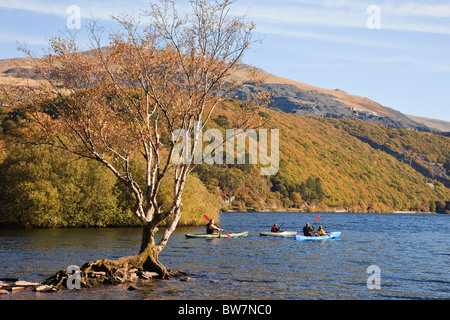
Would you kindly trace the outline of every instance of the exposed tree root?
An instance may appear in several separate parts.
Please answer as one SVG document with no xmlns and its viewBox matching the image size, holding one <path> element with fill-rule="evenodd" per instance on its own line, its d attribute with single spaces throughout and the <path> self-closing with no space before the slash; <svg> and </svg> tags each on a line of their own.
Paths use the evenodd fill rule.
<svg viewBox="0 0 450 320">
<path fill-rule="evenodd" d="M 122 257 L 116 260 L 110 260 L 106 259 L 88 262 L 83 265 L 80 269 L 80 273 L 78 277 L 80 287 L 91 287 L 103 284 L 119 284 L 129 282 L 134 282 L 142 280 L 148 280 L 154 278 L 159 278 L 168 279 L 186 274 L 179 270 L 172 270 L 165 267 L 152 255 L 142 253 L 134 256 Z M 66 270 L 61 270 L 47 279 L 44 284 L 53 286 L 59 289 L 68 287 L 68 281 L 73 284 L 77 275 L 72 274 L 68 274 Z"/>
</svg>

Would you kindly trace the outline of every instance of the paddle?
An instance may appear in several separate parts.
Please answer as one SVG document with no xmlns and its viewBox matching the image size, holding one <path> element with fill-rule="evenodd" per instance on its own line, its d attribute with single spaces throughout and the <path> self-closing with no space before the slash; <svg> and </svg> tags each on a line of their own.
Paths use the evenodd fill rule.
<svg viewBox="0 0 450 320">
<path fill-rule="evenodd" d="M 314 224 L 318 221 L 320 217 L 321 216 L 317 216 L 315 219 L 314 223 L 313 223 L 312 228 L 314 231 Z"/>
<path fill-rule="evenodd" d="M 314 223 L 313 223 L 312 227 L 314 227 L 314 224 L 319 220 L 320 216 L 317 216 L 315 219 Z"/>
<path fill-rule="evenodd" d="M 223 231 L 222 231 L 228 238 L 232 238 L 231 237 L 227 232 Z M 212 220 L 206 215 L 204 215 L 204 218 L 209 221 Z"/>
</svg>

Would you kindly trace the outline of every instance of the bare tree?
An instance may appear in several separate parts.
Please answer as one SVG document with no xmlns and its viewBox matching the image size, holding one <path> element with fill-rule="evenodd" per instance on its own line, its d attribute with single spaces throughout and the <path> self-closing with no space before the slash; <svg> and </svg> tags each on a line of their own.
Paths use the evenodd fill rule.
<svg viewBox="0 0 450 320">
<path fill-rule="evenodd" d="M 133 210 L 143 226 L 142 242 L 139 254 L 112 261 L 104 260 L 86 264 L 84 272 L 93 266 L 107 268 L 134 267 L 157 272 L 162 277 L 171 277 L 173 272 L 160 263 L 158 258 L 176 227 L 181 215 L 181 199 L 187 176 L 193 168 L 190 162 L 175 163 L 171 161 L 177 140 L 169 138 L 176 129 L 186 129 L 192 136 L 191 155 L 196 147 L 197 139 L 194 124 L 201 122 L 204 128 L 217 106 L 240 84 L 229 75 L 244 67 L 240 60 L 251 44 L 254 25 L 230 14 L 230 0 L 207 1 L 191 0 L 191 12 L 181 17 L 172 1 L 164 1 L 151 7 L 143 16 L 148 22 L 143 28 L 128 17 L 114 17 L 121 26 L 121 31 L 110 35 L 110 46 L 101 46 L 102 29 L 95 23 L 90 24 L 89 30 L 94 48 L 87 52 L 80 52 L 75 37 L 58 37 L 50 40 L 51 52 L 43 58 L 33 58 L 46 81 L 40 88 L 31 88 L 21 91 L 17 101 L 28 106 L 29 118 L 35 123 L 27 129 L 27 137 L 43 143 L 47 143 L 101 163 L 111 170 L 119 180 L 123 182 L 134 196 L 135 203 Z M 258 124 L 255 115 L 268 101 L 268 95 L 262 92 L 256 100 L 243 103 L 237 126 L 245 129 Z M 158 191 L 163 179 L 173 179 L 173 198 L 171 204 L 163 209 L 157 198 Z M 145 172 L 139 176 L 133 168 L 133 160 L 145 162 Z M 163 220 L 170 221 L 158 239 L 154 238 Z M 252 71 L 248 78 L 256 80 L 256 74 Z M 31 51 L 24 49 L 32 58 Z"/>
</svg>

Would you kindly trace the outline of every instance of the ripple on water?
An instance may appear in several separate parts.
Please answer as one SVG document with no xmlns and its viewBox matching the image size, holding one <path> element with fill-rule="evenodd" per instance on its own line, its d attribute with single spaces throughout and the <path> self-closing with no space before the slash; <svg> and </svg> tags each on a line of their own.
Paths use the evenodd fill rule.
<svg viewBox="0 0 450 320">
<path fill-rule="evenodd" d="M 28 292 L 15 293 L 0 299 L 449 299 L 450 270 L 448 262 L 450 225 L 447 217 L 435 215 L 349 214 L 321 214 L 320 222 L 327 231 L 342 230 L 341 241 L 302 242 L 287 238 L 260 237 L 259 232 L 266 230 L 275 222 L 284 223 L 283 229 L 299 231 L 306 221 L 313 221 L 317 214 L 279 213 L 226 213 L 221 215 L 221 224 L 226 227 L 228 232 L 249 230 L 248 238 L 224 239 L 185 239 L 184 233 L 202 232 L 204 228 L 179 228 L 171 238 L 167 247 L 162 253 L 160 259 L 167 266 L 186 271 L 193 280 L 188 282 L 178 280 L 158 281 L 140 286 L 139 290 L 128 291 L 126 286 L 110 286 L 106 288 L 86 290 L 64 290 L 51 295 Z M 89 260 L 119 257 L 137 252 L 141 235 L 141 229 L 126 228 L 122 229 L 8 230 L 0 230 L 0 277 L 20 276 L 23 280 L 38 281 L 71 264 L 80 265 Z M 381 271 L 381 290 L 368 290 L 366 283 L 369 275 L 366 271 L 369 265 L 378 265 Z M 402 232 L 395 232 L 396 228 L 391 226 L 402 226 Z"/>
</svg>

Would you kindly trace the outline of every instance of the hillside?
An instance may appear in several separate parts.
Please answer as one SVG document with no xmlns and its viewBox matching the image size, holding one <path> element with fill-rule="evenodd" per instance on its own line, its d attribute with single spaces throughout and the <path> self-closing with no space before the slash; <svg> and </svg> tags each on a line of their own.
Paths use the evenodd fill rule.
<svg viewBox="0 0 450 320">
<path fill-rule="evenodd" d="M 266 110 L 265 117 L 269 120 L 264 129 L 279 129 L 280 168 L 275 176 L 261 176 L 258 165 L 241 164 L 229 165 L 198 165 L 193 173 L 209 191 L 220 199 L 223 210 L 256 211 L 268 210 L 323 211 L 345 210 L 353 212 L 436 211 L 436 201 L 450 201 L 449 177 L 450 163 L 450 137 L 401 129 L 388 128 L 355 120 L 327 119 L 299 116 L 273 110 Z M 58 181 L 73 181 L 82 191 L 84 184 L 89 183 L 91 191 L 104 189 L 95 183 L 105 184 L 101 177 L 89 178 L 89 174 L 96 174 L 96 170 L 86 171 L 80 183 L 67 170 L 60 173 L 63 177 L 54 177 L 50 164 L 43 157 L 34 155 L 35 151 L 7 144 L 3 149 L 0 166 L 4 170 L 0 184 L 8 187 L 12 194 L 25 194 L 34 189 L 33 183 L 37 183 L 37 190 L 29 194 L 40 197 L 16 202 L 25 215 L 31 207 L 26 205 L 27 201 L 38 201 L 48 206 L 58 199 L 68 198 L 67 185 L 58 187 Z M 229 128 L 234 118 L 239 116 L 239 100 L 229 99 L 215 114 L 209 126 L 224 130 Z M 114 190 L 114 182 L 110 181 L 108 207 L 99 223 L 110 221 L 106 212 L 114 212 L 130 225 L 129 212 L 123 209 L 123 197 Z M 41 174 L 25 183 L 13 180 L 25 176 L 22 171 L 31 172 L 44 165 L 48 178 Z M 14 112 L 4 113 L 2 125 L 7 138 L 9 124 L 15 119 Z M 61 163 L 73 161 L 65 158 L 64 154 L 53 153 L 55 168 L 60 171 Z M 11 207 L 9 192 L 4 194 L 2 208 Z M 194 196 L 201 185 L 188 187 L 186 193 Z M 55 205 L 54 212 L 65 208 L 66 200 Z M 83 195 L 77 190 L 77 197 L 76 202 Z M 111 220 L 120 225 L 121 221 Z M 28 162 L 29 169 L 23 167 Z M 72 204 L 69 209 L 74 210 Z"/>
<path fill-rule="evenodd" d="M 445 136 L 428 133 L 422 133 L 415 131 L 403 129 L 398 130 L 354 121 L 327 119 L 325 122 L 343 130 L 362 141 L 370 144 L 372 148 L 381 150 L 391 155 L 400 161 L 406 163 L 426 177 L 437 180 L 444 184 L 448 188 L 450 188 L 450 139 Z"/>
<path fill-rule="evenodd" d="M 311 177 L 320 178 L 323 197 L 310 202 L 332 208 L 344 208 L 355 211 L 365 211 L 369 209 L 376 211 L 429 211 L 431 202 L 439 200 L 450 200 L 450 189 L 441 182 L 448 184 L 448 173 L 439 181 L 425 175 L 409 163 L 356 137 L 352 130 L 355 125 L 361 131 L 380 130 L 385 133 L 383 144 L 394 145 L 411 150 L 413 159 L 423 159 L 429 163 L 433 162 L 436 167 L 444 168 L 446 162 L 450 165 L 450 138 L 408 130 L 387 128 L 368 124 L 362 121 L 350 120 L 328 120 L 336 123 L 333 123 L 317 118 L 294 116 L 281 112 L 269 110 L 270 120 L 268 127 L 280 129 L 280 169 L 278 174 L 269 178 L 267 188 L 271 191 L 261 195 L 269 207 L 274 202 L 278 207 L 281 203 L 293 205 L 292 193 L 297 192 L 304 198 L 297 203 L 305 206 L 305 194 L 302 194 L 301 185 Z M 221 114 L 229 116 L 232 112 L 230 106 Z M 250 180 L 252 186 L 259 184 L 258 179 Z"/>
<path fill-rule="evenodd" d="M 421 123 L 429 127 L 430 128 L 441 132 L 450 133 L 450 122 L 442 120 L 429 118 L 415 116 L 411 115 L 406 115 L 414 121 L 417 122 Z"/>
<path fill-rule="evenodd" d="M 349 94 L 344 91 L 337 89 L 333 90 L 318 87 L 304 83 L 276 76 L 262 70 L 257 70 L 264 78 L 263 88 L 273 92 L 273 102 L 270 107 L 274 109 L 305 116 L 317 116 L 325 118 L 340 118 L 358 120 L 362 120 L 366 122 L 397 128 L 413 129 L 426 132 L 439 130 L 434 126 L 428 126 L 422 119 L 407 116 L 398 111 L 380 104 L 367 98 Z M 234 77 L 245 84 L 234 96 L 242 100 L 255 92 L 255 88 L 251 85 L 246 83 L 246 79 L 243 72 L 237 72 Z"/>
<path fill-rule="evenodd" d="M 450 132 L 450 123 L 439 120 L 406 115 L 398 111 L 380 104 L 367 98 L 349 94 L 342 90 L 336 89 L 327 89 L 273 75 L 263 70 L 257 69 L 258 73 L 263 77 L 264 81 L 262 88 L 273 92 L 273 103 L 269 106 L 273 109 L 305 116 L 317 116 L 325 118 L 338 118 L 360 120 L 371 123 L 396 128 L 412 129 L 427 132 L 431 131 L 444 132 Z M 30 58 L 0 59 L 0 85 L 25 85 L 34 86 L 38 85 L 41 78 Z M 247 72 L 240 70 L 234 72 L 232 77 L 245 84 L 230 98 L 243 99 L 254 93 L 257 89 L 248 83 Z M 87 51 L 83 54 L 90 55 L 92 51 Z M 0 98 L 0 107 L 3 104 Z"/>
<path fill-rule="evenodd" d="M 194 173 L 208 190 L 220 199 L 223 210 L 274 210 L 325 211 L 342 210 L 358 212 L 378 212 L 409 211 L 436 212 L 436 201 L 450 201 L 450 137 L 422 132 L 430 129 L 400 113 L 364 98 L 350 95 L 342 91 L 324 89 L 271 75 L 263 72 L 266 81 L 265 88 L 274 91 L 274 104 L 263 114 L 267 120 L 264 129 L 280 129 L 280 167 L 277 175 L 271 176 L 261 176 L 257 165 L 198 165 Z M 0 60 L 0 84 L 34 85 L 40 83 L 39 74 L 34 71 L 28 59 Z M 230 124 L 240 113 L 240 100 L 229 98 L 214 114 L 208 126 L 223 129 L 232 128 Z M 8 140 L 8 130 L 17 118 L 16 112 L 7 106 L 0 107 L 0 120 L 6 140 Z M 111 185 L 110 200 L 111 207 L 104 211 L 124 215 L 123 221 L 128 221 L 128 213 L 122 213 L 123 196 L 115 194 L 114 183 L 110 181 Z M 18 149 L 0 141 L 1 160 L 13 157 L 11 166 L 22 163 L 21 154 Z M 45 192 L 39 193 L 39 201 L 44 203 L 51 192 L 61 192 L 64 188 L 56 186 L 49 187 L 45 180 Z M 247 84 L 236 95 L 242 98 L 254 92 L 255 88 Z M 18 183 L 14 194 L 26 194 L 31 186 Z M 28 156 L 31 166 L 40 166 L 39 159 Z M 246 79 L 236 72 L 233 76 L 245 83 Z M 61 201 L 54 207 L 65 208 Z M 24 150 L 24 156 L 28 153 L 33 154 L 33 150 Z M 84 180 L 78 184 L 84 188 Z M 187 190 L 192 195 L 196 194 L 191 190 Z M 5 175 L 0 182 L 5 183 Z M 67 181 L 73 178 L 64 176 Z M 95 185 L 88 188 L 101 188 Z M 58 198 L 63 199 L 66 194 Z"/>
</svg>

